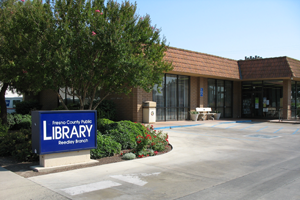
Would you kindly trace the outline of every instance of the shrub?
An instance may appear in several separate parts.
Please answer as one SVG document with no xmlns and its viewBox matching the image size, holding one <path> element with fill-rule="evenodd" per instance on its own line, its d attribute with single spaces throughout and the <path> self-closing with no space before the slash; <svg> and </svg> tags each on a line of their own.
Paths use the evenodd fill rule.
<svg viewBox="0 0 300 200">
<path fill-rule="evenodd" d="M 108 119 L 102 118 L 103 119 L 98 119 L 97 122 L 97 130 L 98 130 L 102 133 L 104 133 L 107 128 L 109 128 L 106 126 L 115 122 Z"/>
<path fill-rule="evenodd" d="M 31 115 L 27 114 L 28 115 L 14 114 L 8 114 L 7 116 L 8 126 L 10 130 L 28 129 L 32 128 L 31 127 Z"/>
<path fill-rule="evenodd" d="M 103 157 L 112 156 L 115 154 L 116 154 L 120 153 L 121 149 L 121 144 L 120 144 L 114 140 L 110 136 L 106 135 L 102 135 L 101 132 L 97 131 L 97 148 L 91 150 L 91 158 L 96 159 L 102 158 Z"/>
<path fill-rule="evenodd" d="M 127 153 L 123 155 L 122 159 L 129 160 L 135 159 L 136 157 L 136 155 L 135 154 L 130 152 L 131 153 Z"/>
<path fill-rule="evenodd" d="M 10 129 L 12 127 L 16 124 L 15 119 L 13 114 L 8 113 L 7 116 L 7 120 L 8 128 Z"/>
<path fill-rule="evenodd" d="M 16 104 L 16 108 L 15 109 L 17 114 L 21 114 L 25 115 L 26 114 L 30 114 L 31 116 L 31 111 L 38 110 L 39 110 L 43 107 L 38 103 L 40 102 L 34 101 L 24 101 L 20 102 Z"/>
<path fill-rule="evenodd" d="M 135 151 L 138 157 L 148 156 L 150 155 L 157 154 L 157 150 L 158 151 L 160 152 L 165 150 L 167 145 L 169 144 L 168 139 L 168 134 L 163 133 L 162 131 L 158 131 L 154 130 L 152 125 L 147 125 L 149 126 L 144 126 L 145 130 L 146 131 L 142 134 L 137 136 L 136 138 L 137 146 L 136 145 Z"/>
<path fill-rule="evenodd" d="M 8 133 L 4 136 L 2 141 L 0 143 L 0 156 L 12 156 L 19 161 L 31 161 L 38 160 L 38 155 L 33 153 L 32 154 L 31 134 L 31 130 L 29 129 L 24 129 L 14 132 Z"/>
<path fill-rule="evenodd" d="M 103 133 L 111 136 L 114 140 L 118 142 L 122 145 L 122 149 L 131 149 L 136 148 L 137 145 L 136 140 L 136 136 L 143 134 L 143 130 L 144 132 L 145 130 L 142 125 L 128 121 L 122 121 L 114 123 L 108 125 L 105 127 L 106 129 Z"/>
<path fill-rule="evenodd" d="M 2 121 L 0 118 L 0 138 L 4 137 L 7 133 L 8 131 L 8 126 L 6 125 L 2 125 Z"/>
</svg>

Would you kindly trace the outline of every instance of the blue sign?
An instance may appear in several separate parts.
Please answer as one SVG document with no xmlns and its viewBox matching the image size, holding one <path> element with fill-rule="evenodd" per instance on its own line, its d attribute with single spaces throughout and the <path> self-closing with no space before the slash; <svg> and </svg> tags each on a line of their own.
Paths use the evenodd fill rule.
<svg viewBox="0 0 300 200">
<path fill-rule="evenodd" d="M 10 100 L 5 100 L 6 104 L 6 107 L 9 107 L 10 104 Z"/>
<path fill-rule="evenodd" d="M 63 152 L 81 150 L 91 149 L 96 148 L 97 142 L 97 115 L 96 111 L 86 110 L 80 111 L 32 111 L 32 148 L 33 152 L 41 155 L 46 154 Z"/>
<path fill-rule="evenodd" d="M 203 97 L 203 88 L 200 88 L 200 97 Z"/>
</svg>

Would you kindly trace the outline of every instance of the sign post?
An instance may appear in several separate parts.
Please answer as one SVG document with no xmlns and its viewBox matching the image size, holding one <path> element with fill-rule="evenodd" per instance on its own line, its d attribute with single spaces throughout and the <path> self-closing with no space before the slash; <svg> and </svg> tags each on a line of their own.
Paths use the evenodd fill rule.
<svg viewBox="0 0 300 200">
<path fill-rule="evenodd" d="M 40 166 L 45 167 L 50 167 L 91 162 L 90 155 L 90 149 L 93 149 L 97 147 L 97 113 L 93 110 L 79 110 L 75 111 L 32 111 L 32 151 L 40 155 Z"/>
</svg>

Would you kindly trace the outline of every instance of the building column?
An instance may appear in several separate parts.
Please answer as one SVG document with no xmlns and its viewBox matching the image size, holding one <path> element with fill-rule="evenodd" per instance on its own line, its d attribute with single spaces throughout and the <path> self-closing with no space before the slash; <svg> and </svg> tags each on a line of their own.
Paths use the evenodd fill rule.
<svg viewBox="0 0 300 200">
<path fill-rule="evenodd" d="M 282 119 L 290 119 L 291 117 L 291 81 L 290 79 L 288 80 L 283 80 L 283 89 L 282 112 L 279 114 L 282 114 Z"/>
<path fill-rule="evenodd" d="M 233 118 L 240 118 L 241 116 L 241 111 L 242 95 L 241 82 L 239 81 L 233 81 L 233 92 L 232 90 L 233 94 Z"/>
</svg>

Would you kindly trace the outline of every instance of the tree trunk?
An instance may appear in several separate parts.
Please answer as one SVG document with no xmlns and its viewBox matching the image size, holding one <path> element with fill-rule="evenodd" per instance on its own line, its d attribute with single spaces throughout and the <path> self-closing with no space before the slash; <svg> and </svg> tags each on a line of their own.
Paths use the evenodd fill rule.
<svg viewBox="0 0 300 200">
<path fill-rule="evenodd" d="M 68 110 L 68 109 L 63 100 L 60 94 L 58 93 L 60 92 L 56 92 L 60 101 L 65 109 Z"/>
<path fill-rule="evenodd" d="M 7 124 L 7 109 L 5 99 L 5 93 L 8 87 L 8 83 L 3 83 L 3 85 L 0 92 L 0 98 L 1 114 L 1 118 L 3 126 L 5 124 Z"/>
</svg>

